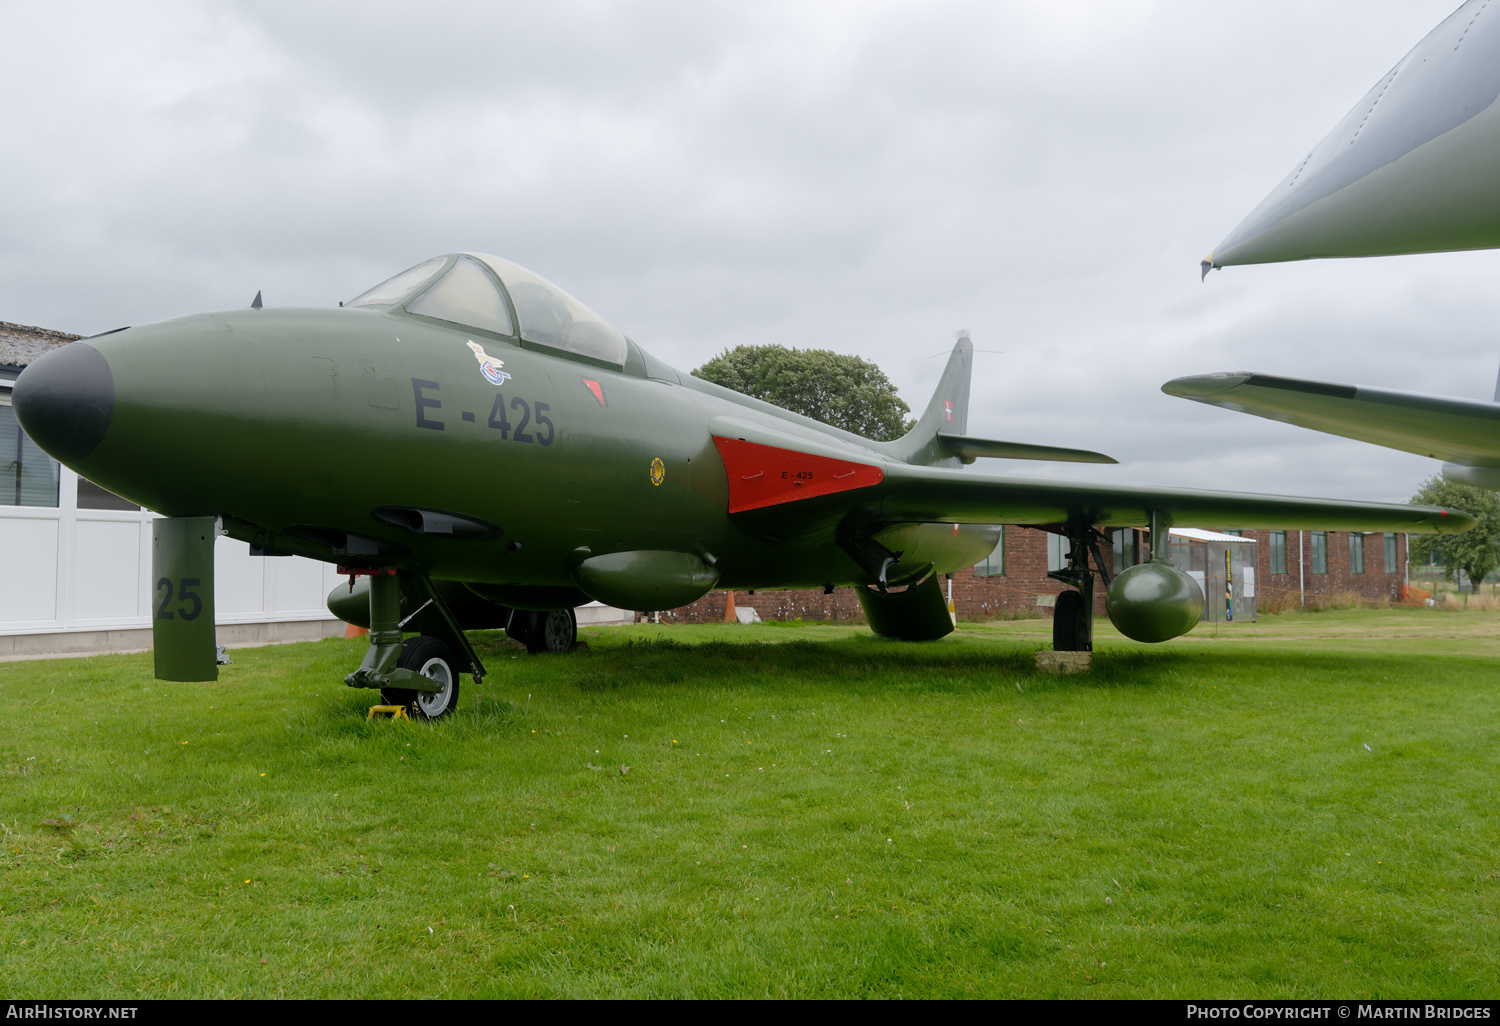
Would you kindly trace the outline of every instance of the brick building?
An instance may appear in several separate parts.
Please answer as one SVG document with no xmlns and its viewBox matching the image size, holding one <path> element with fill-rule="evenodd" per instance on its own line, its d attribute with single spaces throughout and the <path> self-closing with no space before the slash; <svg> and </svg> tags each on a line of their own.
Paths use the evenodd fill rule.
<svg viewBox="0 0 1500 1026">
<path fill-rule="evenodd" d="M 1225 529 L 1224 533 L 1254 541 L 1252 557 L 1247 555 L 1249 597 L 1260 611 L 1274 611 L 1351 595 L 1373 602 L 1400 602 L 1406 578 L 1407 536 L 1402 534 Z M 1047 571 L 1065 566 L 1068 543 L 1060 537 L 1034 528 L 1005 527 L 998 549 L 985 562 L 952 575 L 954 606 L 960 619 L 1004 618 L 1037 613 L 1048 615 L 1064 585 L 1047 577 Z M 863 616 L 853 589 L 841 588 L 828 595 L 819 590 L 780 590 L 734 593 L 736 608 L 752 607 L 762 619 L 859 620 Z M 1112 572 L 1140 560 L 1149 550 L 1146 531 L 1113 531 L 1111 546 L 1100 546 Z M 723 622 L 726 592 L 715 591 L 692 605 L 659 614 L 664 622 Z M 1104 589 L 1096 586 L 1095 615 L 1104 615 Z"/>
</svg>

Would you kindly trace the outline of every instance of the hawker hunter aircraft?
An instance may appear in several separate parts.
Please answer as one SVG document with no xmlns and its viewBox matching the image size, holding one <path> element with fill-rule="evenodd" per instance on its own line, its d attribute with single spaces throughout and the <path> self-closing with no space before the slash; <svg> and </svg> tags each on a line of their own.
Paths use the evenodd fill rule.
<svg viewBox="0 0 1500 1026">
<path fill-rule="evenodd" d="M 1469 0 L 1398 63 L 1202 263 L 1203 274 L 1220 266 L 1329 257 L 1355 257 L 1500 247 L 1500 9 L 1483 0 Z M 1162 385 L 1167 394 L 1445 460 L 1446 477 L 1500 490 L 1500 383 L 1493 402 L 1488 402 L 1242 372 L 1187 376 Z"/>
<path fill-rule="evenodd" d="M 973 473 L 964 466 L 980 457 L 1110 461 L 1097 453 L 972 438 L 967 432 L 972 343 L 961 338 L 919 423 L 900 440 L 876 443 L 678 372 L 655 358 L 562 290 L 513 262 L 466 252 L 429 259 L 334 309 L 244 309 L 127 328 L 66 345 L 29 366 L 14 385 L 13 406 L 23 428 L 44 449 L 91 480 L 156 512 L 154 647 L 159 678 L 214 679 L 212 552 L 217 532 L 245 541 L 261 556 L 296 554 L 340 564 L 352 577 L 329 598 L 335 614 L 370 628 L 370 648 L 346 684 L 383 690 L 386 700 L 433 719 L 453 710 L 462 673 L 485 674 L 465 630 L 503 627 L 537 647 L 565 649 L 573 643 L 572 608 L 592 599 L 630 610 L 662 610 L 691 602 L 713 589 L 853 586 L 876 634 L 912 640 L 936 639 L 952 630 L 938 576 L 978 562 L 995 547 L 999 523 L 1038 526 L 1071 539 L 1070 565 L 1054 574 L 1072 587 L 1056 603 L 1055 645 L 1066 650 L 1090 648 L 1094 573 L 1103 576 L 1111 619 L 1128 637 L 1157 642 L 1185 633 L 1201 618 L 1202 591 L 1164 558 L 1170 524 L 1421 532 L 1469 530 L 1468 514 L 1432 507 L 1059 482 Z M 1153 558 L 1109 578 L 1096 545 L 1104 527 L 1151 528 Z"/>
</svg>

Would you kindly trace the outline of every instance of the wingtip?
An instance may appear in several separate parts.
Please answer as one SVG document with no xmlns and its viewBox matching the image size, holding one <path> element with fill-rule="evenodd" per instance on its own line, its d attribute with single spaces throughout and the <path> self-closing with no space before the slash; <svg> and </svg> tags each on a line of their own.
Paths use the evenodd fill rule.
<svg viewBox="0 0 1500 1026">
<path fill-rule="evenodd" d="M 1200 284 L 1205 280 L 1209 271 L 1215 269 L 1214 255 L 1212 252 L 1200 262 L 1201 275 L 1200 273 Z"/>
<path fill-rule="evenodd" d="M 1161 391 L 1165 394 L 1183 398 L 1205 400 L 1242 385 L 1252 376 L 1250 372 L 1219 372 L 1206 374 L 1184 376 L 1170 380 L 1161 386 Z"/>
<path fill-rule="evenodd" d="M 1436 524 L 1437 530 L 1441 533 L 1462 533 L 1471 529 L 1477 525 L 1478 521 L 1476 517 L 1465 512 L 1445 507 L 1439 507 Z"/>
</svg>

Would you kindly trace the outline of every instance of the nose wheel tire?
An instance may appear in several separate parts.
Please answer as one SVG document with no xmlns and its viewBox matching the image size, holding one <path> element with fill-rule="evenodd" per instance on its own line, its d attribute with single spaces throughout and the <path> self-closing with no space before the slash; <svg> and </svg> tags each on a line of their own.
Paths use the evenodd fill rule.
<svg viewBox="0 0 1500 1026">
<path fill-rule="evenodd" d="M 398 665 L 432 679 L 442 686 L 441 690 L 434 692 L 417 691 L 412 689 L 388 688 L 382 690 L 382 698 L 387 704 L 404 706 L 413 715 L 432 720 L 447 716 L 456 708 L 459 694 L 459 677 L 451 650 L 443 641 L 431 636 L 418 636 L 404 640 Z"/>
</svg>

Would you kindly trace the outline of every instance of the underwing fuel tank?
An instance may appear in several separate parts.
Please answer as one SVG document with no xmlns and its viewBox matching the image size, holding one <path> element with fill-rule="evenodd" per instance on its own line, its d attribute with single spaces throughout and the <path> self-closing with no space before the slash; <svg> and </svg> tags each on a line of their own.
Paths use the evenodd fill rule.
<svg viewBox="0 0 1500 1026">
<path fill-rule="evenodd" d="M 1157 559 L 1129 567 L 1115 577 L 1107 591 L 1107 610 L 1110 620 L 1121 633 L 1133 640 L 1150 643 L 1163 642 L 1187 633 L 1201 620 L 1205 606 L 1204 594 L 1197 583 L 1165 560 Z"/>
<path fill-rule="evenodd" d="M 1371 256 L 1500 247 L 1500 190 L 1495 172 L 1500 163 L 1500 4 L 1468 0 L 1409 52 L 1202 262 L 1203 274 L 1213 267 L 1319 258 Z"/>
<path fill-rule="evenodd" d="M 718 572 L 697 556 L 684 552 L 637 550 L 594 556 L 584 560 L 573 572 L 572 577 L 579 589 L 592 598 L 608 605 L 631 610 L 657 610 L 670 609 L 691 603 L 706 594 L 718 581 Z"/>
</svg>

